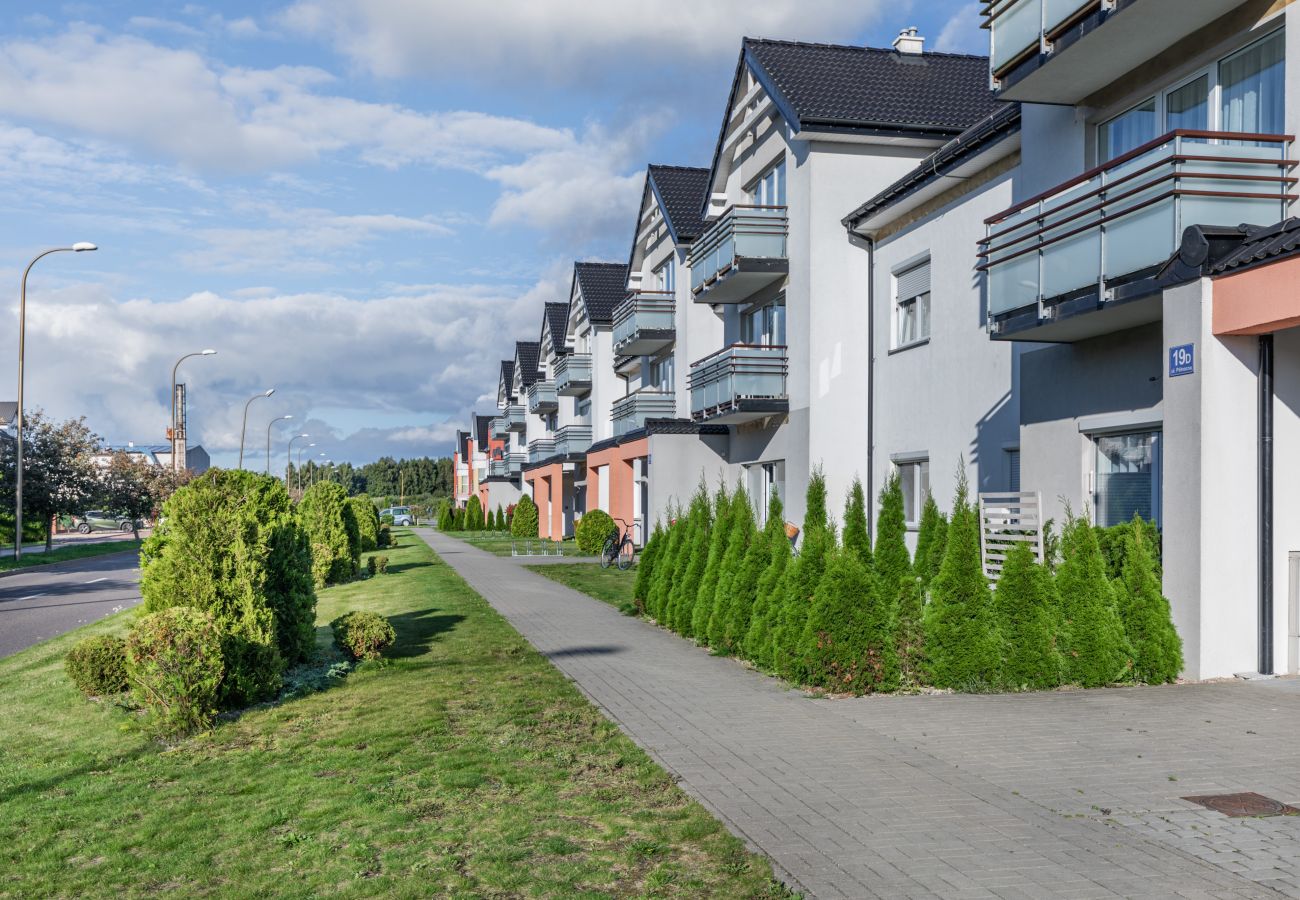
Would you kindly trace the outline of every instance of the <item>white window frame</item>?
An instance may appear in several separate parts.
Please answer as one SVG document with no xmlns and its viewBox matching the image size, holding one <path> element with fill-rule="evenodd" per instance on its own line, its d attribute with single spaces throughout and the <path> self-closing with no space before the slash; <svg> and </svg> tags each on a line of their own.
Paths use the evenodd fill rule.
<svg viewBox="0 0 1300 900">
<path fill-rule="evenodd" d="M 645 387 L 650 390 L 666 393 L 672 393 L 675 389 L 675 355 L 671 351 L 667 354 L 652 360 L 647 368 L 647 375 Z"/>
<path fill-rule="evenodd" d="M 784 154 L 780 158 L 767 167 L 752 183 L 746 192 L 752 206 L 785 207 L 788 194 L 788 171 Z"/>
<path fill-rule="evenodd" d="M 659 292 L 671 293 L 675 292 L 676 260 L 674 256 L 670 256 L 664 263 L 654 269 L 652 274 L 656 288 Z"/>
<path fill-rule="evenodd" d="M 893 470 L 900 480 L 900 485 L 904 487 L 904 515 L 906 527 L 910 530 L 918 529 L 926 500 L 930 492 L 930 460 L 928 454 L 907 454 L 898 456 L 892 459 Z M 916 471 L 911 483 L 911 497 L 907 497 L 906 483 L 903 469 L 915 467 Z M 907 516 L 909 503 L 912 507 L 912 517 Z"/>
<path fill-rule="evenodd" d="M 899 350 L 922 345 L 929 342 L 932 332 L 932 321 L 933 259 L 927 255 L 920 259 L 914 260 L 894 271 L 892 275 L 893 314 L 892 349 Z M 907 296 L 902 296 L 900 289 L 906 276 L 925 266 L 930 272 L 925 291 L 919 293 L 909 292 Z M 903 340 L 903 326 L 910 309 L 917 310 L 917 334 L 909 340 Z M 925 312 L 923 321 L 919 313 L 923 307 Z M 924 332 L 920 331 L 922 320 L 924 324 Z"/>
</svg>

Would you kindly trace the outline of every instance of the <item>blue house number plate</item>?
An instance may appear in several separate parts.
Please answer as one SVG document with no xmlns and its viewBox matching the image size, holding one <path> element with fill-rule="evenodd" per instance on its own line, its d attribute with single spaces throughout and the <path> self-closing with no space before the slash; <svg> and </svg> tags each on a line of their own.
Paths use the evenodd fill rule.
<svg viewBox="0 0 1300 900">
<path fill-rule="evenodd" d="M 1169 376 L 1174 377 L 1193 374 L 1195 361 L 1195 344 L 1185 344 L 1169 348 Z"/>
</svg>

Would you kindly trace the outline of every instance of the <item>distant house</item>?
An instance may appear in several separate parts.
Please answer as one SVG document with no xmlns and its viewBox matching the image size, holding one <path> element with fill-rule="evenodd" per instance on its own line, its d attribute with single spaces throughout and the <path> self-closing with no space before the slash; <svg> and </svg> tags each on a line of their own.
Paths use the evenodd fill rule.
<svg viewBox="0 0 1300 900">
<path fill-rule="evenodd" d="M 142 460 L 151 465 L 166 467 L 172 464 L 171 449 L 170 444 L 139 444 L 129 442 L 121 445 L 107 445 L 95 458 L 98 465 L 107 465 L 114 453 L 125 453 L 132 458 Z M 203 473 L 211 467 L 210 456 L 200 445 L 187 448 L 187 466 L 196 473 Z"/>
</svg>

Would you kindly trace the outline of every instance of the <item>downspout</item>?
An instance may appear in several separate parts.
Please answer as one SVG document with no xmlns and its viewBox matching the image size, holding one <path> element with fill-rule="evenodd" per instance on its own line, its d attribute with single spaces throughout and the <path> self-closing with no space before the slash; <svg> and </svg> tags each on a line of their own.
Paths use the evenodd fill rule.
<svg viewBox="0 0 1300 900">
<path fill-rule="evenodd" d="M 1259 495 L 1258 500 L 1259 522 L 1259 592 L 1258 603 L 1259 625 L 1259 674 L 1273 675 L 1273 614 L 1274 564 L 1273 559 L 1274 531 L 1273 497 L 1274 493 L 1274 338 L 1272 334 L 1259 336 L 1258 414 L 1259 430 Z"/>
<path fill-rule="evenodd" d="M 871 237 L 866 237 L 868 257 L 868 323 L 867 328 L 868 350 L 867 427 L 867 461 L 866 488 L 868 543 L 873 546 L 875 541 L 874 528 L 875 519 L 874 464 L 874 399 L 876 387 L 875 378 L 875 361 L 876 357 L 874 337 L 875 277 L 875 240 Z"/>
</svg>

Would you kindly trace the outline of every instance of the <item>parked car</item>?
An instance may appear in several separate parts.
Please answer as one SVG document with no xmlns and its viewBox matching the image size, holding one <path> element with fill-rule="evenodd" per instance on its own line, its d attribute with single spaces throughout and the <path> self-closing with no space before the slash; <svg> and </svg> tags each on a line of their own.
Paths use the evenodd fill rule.
<svg viewBox="0 0 1300 900">
<path fill-rule="evenodd" d="M 416 524 L 415 519 L 411 511 L 410 507 L 401 506 L 397 507 L 386 508 L 380 511 L 380 516 L 392 516 L 394 526 L 412 526 Z"/>
<path fill-rule="evenodd" d="M 137 527 L 143 527 L 143 523 L 138 521 L 134 524 L 130 517 L 108 513 L 103 511 L 86 511 L 79 519 L 76 526 L 77 531 L 83 534 L 88 534 L 94 531 L 110 531 L 131 532 Z"/>
</svg>

